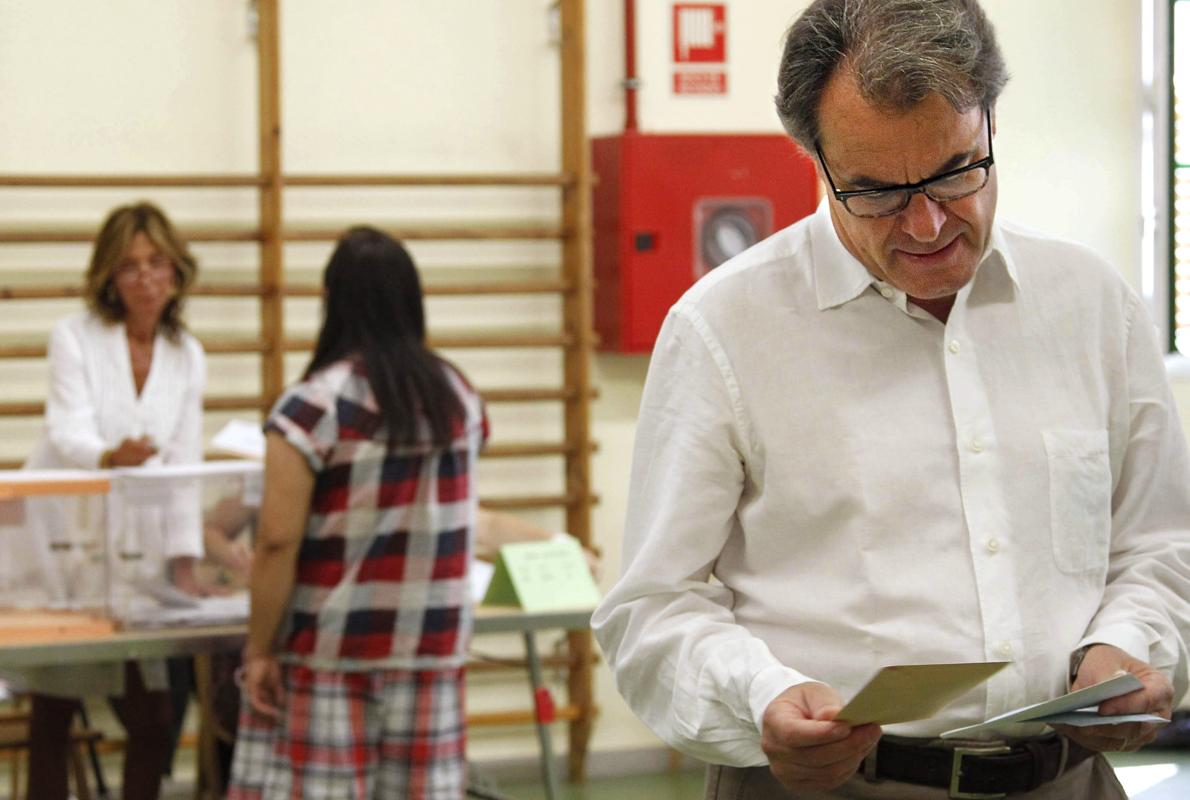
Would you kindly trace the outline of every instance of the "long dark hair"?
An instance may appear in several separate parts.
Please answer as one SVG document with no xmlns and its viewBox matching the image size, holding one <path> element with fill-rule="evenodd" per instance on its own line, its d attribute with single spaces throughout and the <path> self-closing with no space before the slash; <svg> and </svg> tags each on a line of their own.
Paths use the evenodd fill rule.
<svg viewBox="0 0 1190 800">
<path fill-rule="evenodd" d="M 465 416 L 463 405 L 445 371 L 453 368 L 426 346 L 423 298 L 418 272 L 409 254 L 399 242 L 373 227 L 352 227 L 341 237 L 324 271 L 324 293 L 325 318 L 305 378 L 340 359 L 361 358 L 392 444 L 407 444 L 419 441 L 419 420 L 426 420 L 434 445 L 448 445 Z"/>
</svg>

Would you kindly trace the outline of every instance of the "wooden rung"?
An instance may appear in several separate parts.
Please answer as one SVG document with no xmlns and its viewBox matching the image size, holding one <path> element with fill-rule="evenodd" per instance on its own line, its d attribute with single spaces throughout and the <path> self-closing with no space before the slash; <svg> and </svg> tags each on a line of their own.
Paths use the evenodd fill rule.
<svg viewBox="0 0 1190 800">
<path fill-rule="evenodd" d="M 453 335 L 428 336 L 428 342 L 431 347 L 442 349 L 498 348 L 521 348 L 566 347 L 573 345 L 573 337 L 566 334 L 457 334 Z"/>
<path fill-rule="evenodd" d="M 568 495 L 510 496 L 502 496 L 484 497 L 480 499 L 480 506 L 496 510 L 531 509 L 578 506 L 585 502 L 593 505 L 598 501 L 595 495 L 566 494 Z"/>
<path fill-rule="evenodd" d="M 382 186 L 401 187 L 465 186 L 528 187 L 570 186 L 574 184 L 574 175 L 547 173 L 472 174 L 329 174 L 294 174 L 281 176 L 283 184 L 292 187 Z"/>
<path fill-rule="evenodd" d="M 507 402 L 511 403 L 532 402 L 569 401 L 575 398 L 577 394 L 575 390 L 567 388 L 549 388 L 514 387 L 510 388 L 486 389 L 479 391 L 486 402 L 491 403 Z M 589 397 L 594 397 L 598 394 L 592 389 Z"/>
<path fill-rule="evenodd" d="M 263 353 L 268 350 L 268 345 L 258 339 L 250 340 L 209 339 L 200 337 L 200 341 L 207 354 L 232 354 Z M 42 343 L 16 343 L 0 345 L 0 359 L 44 358 L 46 354 L 46 345 Z"/>
<path fill-rule="evenodd" d="M 60 285 L 56 286 L 43 285 L 22 287 L 0 286 L 0 300 L 30 300 L 75 298 L 82 295 L 82 287 L 77 285 Z M 250 285 L 216 284 L 197 284 L 189 292 L 189 296 L 242 297 L 259 297 L 267 294 L 261 287 Z"/>
<path fill-rule="evenodd" d="M 214 354 L 224 355 L 233 354 L 241 354 L 264 353 L 269 350 L 269 346 L 264 342 L 258 339 L 254 340 L 211 340 L 199 337 L 205 352 L 209 355 Z"/>
<path fill-rule="evenodd" d="M 259 395 L 225 395 L 205 397 L 203 403 L 204 409 L 210 411 L 260 409 L 264 404 L 264 398 Z"/>
<path fill-rule="evenodd" d="M 5 358 L 19 359 L 22 358 L 43 358 L 47 347 L 43 344 L 7 344 L 5 345 L 0 345 L 0 359 Z"/>
<path fill-rule="evenodd" d="M 568 455 L 576 449 L 565 443 L 546 443 L 510 442 L 502 444 L 489 444 L 481 452 L 481 457 L 492 458 L 519 458 Z"/>
<path fill-rule="evenodd" d="M 566 401 L 576 394 L 571 390 L 559 388 L 525 388 L 489 389 L 480 389 L 480 393 L 488 404 L 533 402 Z M 258 395 L 224 395 L 220 396 L 209 396 L 204 399 L 204 409 L 210 411 L 245 410 L 258 410 L 264 407 L 265 399 Z M 27 401 L 0 401 L 0 417 L 41 417 L 44 413 L 44 403 L 36 400 Z M 597 396 L 594 391 L 590 396 Z"/>
<path fill-rule="evenodd" d="M 41 286 L 19 287 L 2 286 L 0 290 L 0 299 L 15 300 L 65 299 L 81 296 L 83 289 L 79 286 Z"/>
<path fill-rule="evenodd" d="M 514 443 L 507 445 L 491 445 L 481 452 L 481 458 L 518 458 L 556 456 L 563 456 L 571 454 L 574 448 L 564 445 L 539 445 Z M 505 508 L 538 508 L 570 505 L 565 497 L 527 497 L 525 498 L 494 498 L 483 501 L 483 505 L 496 509 Z M 24 462 L 17 460 L 0 460 L 0 469 L 20 469 Z M 227 406 L 228 409 L 257 410 L 259 406 L 244 405 L 242 406 Z M 214 451 L 203 456 L 207 458 L 226 457 L 222 453 Z M 210 410 L 210 405 L 205 405 Z"/>
<path fill-rule="evenodd" d="M 89 175 L 75 174 L 52 175 L 44 174 L 0 174 L 0 187 L 102 188 L 141 187 L 253 187 L 265 185 L 265 179 L 258 175 L 215 174 L 205 175 L 190 174 L 164 175 L 107 175 L 93 174 Z"/>
<path fill-rule="evenodd" d="M 431 347 L 438 349 L 504 348 L 526 348 L 565 347 L 573 345 L 573 337 L 566 334 L 464 334 L 462 335 L 430 336 L 428 342 Z M 315 341 L 305 339 L 295 340 L 284 341 L 282 347 L 287 352 L 311 352 Z"/>
<path fill-rule="evenodd" d="M 571 283 L 560 279 L 540 280 L 472 282 L 431 285 L 424 286 L 424 293 L 428 296 L 504 295 L 533 294 L 563 294 L 572 290 Z M 283 290 L 285 297 L 320 297 L 323 291 L 322 287 L 317 285 L 288 285 Z"/>
<path fill-rule="evenodd" d="M 571 291 L 571 285 L 565 280 L 528 280 L 520 281 L 461 283 L 425 287 L 425 295 L 432 296 L 505 295 L 540 294 L 564 294 Z M 72 285 L 44 286 L 20 287 L 0 286 L 0 300 L 23 300 L 64 299 L 82 296 L 81 286 Z M 258 298 L 270 295 L 270 291 L 258 285 L 221 283 L 199 283 L 190 290 L 190 297 L 233 297 Z M 316 285 L 291 285 L 282 288 L 281 293 L 286 297 L 320 297 L 323 289 Z"/>
<path fill-rule="evenodd" d="M 230 395 L 228 396 L 212 396 L 204 398 L 203 406 L 205 410 L 225 410 L 258 409 L 264 404 L 263 398 L 257 395 Z M 44 412 L 44 403 L 40 401 L 9 401 L 0 403 L 0 417 L 41 416 Z"/>
<path fill-rule="evenodd" d="M 0 417 L 41 416 L 44 412 L 44 404 L 40 401 L 7 401 L 0 404 Z"/>
<path fill-rule="evenodd" d="M 499 444 L 490 444 L 481 451 L 481 456 L 488 458 L 521 458 L 551 456 L 564 456 L 573 455 L 578 448 L 568 443 L 542 442 L 510 442 Z M 589 452 L 595 452 L 599 449 L 597 442 L 590 442 L 589 447 Z"/>
<path fill-rule="evenodd" d="M 440 224 L 428 223 L 387 226 L 383 229 L 390 235 L 400 240 L 547 240 L 564 238 L 568 233 L 557 223 L 535 222 L 499 224 Z M 286 242 L 324 242 L 336 241 L 343 233 L 347 226 L 339 227 L 287 227 L 283 234 Z"/>
<path fill-rule="evenodd" d="M 510 711 L 474 712 L 466 714 L 466 722 L 468 726 L 526 725 L 535 723 L 536 719 L 535 711 L 530 710 L 508 710 Z M 555 710 L 556 721 L 566 722 L 578 719 L 582 716 L 582 710 L 577 706 L 568 704 L 557 706 Z"/>
<path fill-rule="evenodd" d="M 555 279 L 551 280 L 535 280 L 488 282 L 477 282 L 426 286 L 425 294 L 432 296 L 465 295 L 530 294 L 562 294 L 573 290 L 572 286 L 567 280 Z"/>
<path fill-rule="evenodd" d="M 17 244 L 91 243 L 95 234 L 95 227 L 76 228 L 40 226 L 33 225 L 20 227 L 8 226 L 0 229 L 0 244 Z M 255 242 L 261 240 L 261 233 L 256 227 L 228 226 L 207 226 L 183 227 L 179 232 L 182 238 L 190 242 Z"/>
</svg>

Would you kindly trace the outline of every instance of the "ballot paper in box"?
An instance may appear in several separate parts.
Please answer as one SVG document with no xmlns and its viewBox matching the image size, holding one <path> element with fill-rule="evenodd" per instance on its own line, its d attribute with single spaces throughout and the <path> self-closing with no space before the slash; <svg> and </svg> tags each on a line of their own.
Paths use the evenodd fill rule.
<svg viewBox="0 0 1190 800">
<path fill-rule="evenodd" d="M 0 470 L 0 613 L 43 611 L 105 613 L 108 601 L 108 541 L 106 536 L 110 482 L 107 473 L 70 470 Z"/>
<path fill-rule="evenodd" d="M 233 460 L 195 464 L 114 470 L 108 508 L 108 543 L 110 574 L 109 613 L 125 627 L 164 626 L 242 621 L 247 615 L 248 603 L 246 585 L 253 532 L 260 502 L 262 471 L 260 462 Z"/>
</svg>

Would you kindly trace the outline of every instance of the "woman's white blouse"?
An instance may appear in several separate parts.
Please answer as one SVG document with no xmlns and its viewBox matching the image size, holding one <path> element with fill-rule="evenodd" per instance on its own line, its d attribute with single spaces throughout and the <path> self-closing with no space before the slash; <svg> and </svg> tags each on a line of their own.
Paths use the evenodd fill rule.
<svg viewBox="0 0 1190 800">
<path fill-rule="evenodd" d="M 141 392 L 136 393 L 124 325 L 107 323 L 91 313 L 79 313 L 59 321 L 52 331 L 48 348 L 49 386 L 46 403 L 46 431 L 25 466 L 32 468 L 97 468 L 102 453 L 130 437 L 148 436 L 160 450 L 146 465 L 197 463 L 202 460 L 202 396 L 205 383 L 205 356 L 198 341 L 183 331 L 176 342 L 159 333 L 155 342 L 151 367 Z M 201 518 L 197 503 L 194 508 L 171 508 L 162 527 L 160 555 L 166 558 L 202 555 Z"/>
</svg>

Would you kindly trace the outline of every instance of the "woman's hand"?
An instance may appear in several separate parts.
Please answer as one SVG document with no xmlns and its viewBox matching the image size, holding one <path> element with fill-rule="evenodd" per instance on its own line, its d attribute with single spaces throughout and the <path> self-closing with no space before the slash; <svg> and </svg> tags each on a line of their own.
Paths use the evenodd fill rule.
<svg viewBox="0 0 1190 800">
<path fill-rule="evenodd" d="M 193 556 L 180 556 L 169 560 L 167 567 L 170 582 L 179 590 L 193 596 L 206 596 L 210 593 L 199 583 L 195 570 L 196 560 Z"/>
<path fill-rule="evenodd" d="M 247 536 L 239 536 L 232 538 L 220 527 L 208 520 L 204 528 L 204 547 L 207 558 L 227 571 L 232 582 L 238 584 L 243 584 L 247 582 L 250 572 L 253 558 L 252 549 Z"/>
<path fill-rule="evenodd" d="M 159 451 L 148 436 L 143 436 L 138 438 L 125 438 L 117 448 L 105 452 L 101 458 L 101 467 L 126 467 L 139 466 Z"/>
<path fill-rule="evenodd" d="M 245 539 L 238 539 L 228 543 L 227 547 L 219 561 L 238 581 L 245 582 L 250 574 L 253 558 L 253 552 L 251 547 Z"/>
<path fill-rule="evenodd" d="M 273 719 L 279 718 L 281 712 L 280 705 L 282 698 L 281 667 L 273 655 L 250 655 L 245 651 L 240 684 L 242 692 L 256 712 Z"/>
</svg>

